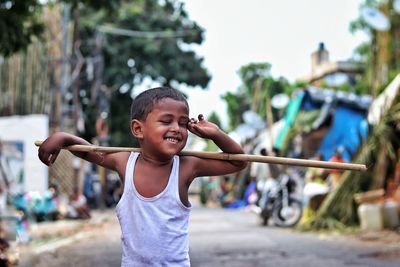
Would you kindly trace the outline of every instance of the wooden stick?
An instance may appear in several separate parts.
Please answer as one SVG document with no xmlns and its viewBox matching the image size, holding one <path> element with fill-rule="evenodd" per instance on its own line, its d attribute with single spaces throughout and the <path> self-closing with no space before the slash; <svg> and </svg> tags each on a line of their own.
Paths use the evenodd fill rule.
<svg viewBox="0 0 400 267">
<path fill-rule="evenodd" d="M 244 154 L 233 154 L 218 152 L 185 151 L 181 151 L 178 155 L 185 156 L 193 156 L 203 158 L 222 160 L 240 161 L 257 162 L 275 164 L 289 165 L 333 169 L 337 169 L 359 171 L 366 171 L 367 167 L 362 164 L 342 163 L 322 161 L 291 158 L 267 156 Z M 119 147 L 107 147 L 91 145 L 73 145 L 63 148 L 67 150 L 77 152 L 102 152 L 106 153 L 125 152 L 141 152 L 141 148 Z M 39 146 L 44 142 L 40 141 L 35 141 L 35 146 Z"/>
</svg>

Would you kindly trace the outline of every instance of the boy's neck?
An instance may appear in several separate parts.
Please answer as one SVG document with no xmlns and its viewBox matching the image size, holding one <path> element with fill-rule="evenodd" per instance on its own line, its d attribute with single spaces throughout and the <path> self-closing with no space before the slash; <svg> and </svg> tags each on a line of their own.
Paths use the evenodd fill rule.
<svg viewBox="0 0 400 267">
<path fill-rule="evenodd" d="M 139 159 L 141 159 L 145 162 L 152 165 L 160 166 L 164 166 L 170 164 L 172 161 L 172 157 L 171 159 L 163 160 L 156 159 L 149 156 L 145 155 L 142 153 L 139 154 Z"/>
</svg>

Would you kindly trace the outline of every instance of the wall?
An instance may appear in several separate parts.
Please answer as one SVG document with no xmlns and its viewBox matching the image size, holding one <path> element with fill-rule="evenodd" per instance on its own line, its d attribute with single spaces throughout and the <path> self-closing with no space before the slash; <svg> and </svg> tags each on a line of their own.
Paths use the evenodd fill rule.
<svg viewBox="0 0 400 267">
<path fill-rule="evenodd" d="M 0 140 L 6 143 L 13 142 L 17 142 L 23 145 L 23 171 L 24 175 L 22 187 L 21 189 L 25 191 L 37 191 L 43 193 L 48 187 L 48 167 L 42 163 L 37 156 L 38 152 L 38 148 L 33 144 L 37 140 L 43 140 L 48 137 L 48 115 L 27 115 L 25 116 L 18 116 L 0 117 Z"/>
</svg>

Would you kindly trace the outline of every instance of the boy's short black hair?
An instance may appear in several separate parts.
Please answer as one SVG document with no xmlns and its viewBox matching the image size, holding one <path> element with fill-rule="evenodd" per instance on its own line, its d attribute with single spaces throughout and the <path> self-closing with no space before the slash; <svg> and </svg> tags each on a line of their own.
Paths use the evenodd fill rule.
<svg viewBox="0 0 400 267">
<path fill-rule="evenodd" d="M 155 88 L 149 89 L 141 93 L 137 96 L 134 99 L 131 106 L 131 119 L 145 120 L 147 116 L 151 111 L 154 105 L 164 98 L 170 98 L 175 100 L 184 102 L 189 109 L 189 107 L 186 98 L 181 92 L 175 89 L 168 87 L 157 87 Z"/>
</svg>

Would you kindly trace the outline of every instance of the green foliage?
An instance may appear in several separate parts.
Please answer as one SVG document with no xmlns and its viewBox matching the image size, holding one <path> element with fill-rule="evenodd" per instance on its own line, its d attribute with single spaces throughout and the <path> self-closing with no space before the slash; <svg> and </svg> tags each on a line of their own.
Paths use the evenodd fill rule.
<svg viewBox="0 0 400 267">
<path fill-rule="evenodd" d="M 215 124 L 220 128 L 221 128 L 221 121 L 218 115 L 214 110 L 209 116 L 207 119 L 209 121 Z"/>
<path fill-rule="evenodd" d="M 46 4 L 56 4 L 63 3 L 71 5 L 71 15 L 75 28 L 73 44 L 75 48 L 71 60 L 71 69 L 75 71 L 79 58 L 83 58 L 84 62 L 79 75 L 79 79 L 72 84 L 73 89 L 77 88 L 80 92 L 83 109 L 86 116 L 86 132 L 83 136 L 90 141 L 95 134 L 94 130 L 95 120 L 103 107 L 99 109 L 99 99 L 96 95 L 100 88 L 105 85 L 111 102 L 109 118 L 109 125 L 114 145 L 130 145 L 135 144 L 129 130 L 131 95 L 130 90 L 147 78 L 157 82 L 162 85 L 170 85 L 185 84 L 191 86 L 199 86 L 205 88 L 211 77 L 203 66 L 203 58 L 198 57 L 189 47 L 193 44 L 201 44 L 203 40 L 203 29 L 195 22 L 190 20 L 181 1 L 173 0 L 160 1 L 156 0 L 141 0 L 135 1 L 115 0 L 50 0 Z M 43 29 L 40 19 L 41 15 L 41 5 L 39 0 L 20 0 L 12 1 L 0 0 L 0 53 L 7 56 L 26 47 L 30 44 L 32 38 L 39 37 Z M 121 30 L 127 30 L 140 35 L 134 37 L 126 35 L 105 33 L 100 31 L 100 26 Z M 117 89 L 124 85 L 129 88 L 128 92 L 121 92 Z"/>
<path fill-rule="evenodd" d="M 370 40 L 359 45 L 354 52 L 354 57 L 356 61 L 363 65 L 364 72 L 361 78 L 357 79 L 357 83 L 354 88 L 354 92 L 360 94 L 365 94 L 370 93 L 371 84 L 373 79 L 373 58 L 372 47 L 375 39 L 378 56 L 382 49 L 388 50 L 385 52 L 388 56 L 387 68 L 389 73 L 388 72 L 387 82 L 381 85 L 377 89 L 377 95 L 381 92 L 400 70 L 400 63 L 398 59 L 400 54 L 400 47 L 398 44 L 398 37 L 400 33 L 400 15 L 392 10 L 392 1 L 365 0 L 360 7 L 361 8 L 366 6 L 384 10 L 388 7 L 389 11 L 386 15 L 390 22 L 390 28 L 387 34 L 387 37 L 389 42 L 388 47 L 379 47 L 379 38 L 383 37 L 362 19 L 361 15 L 355 20 L 351 22 L 349 27 L 351 32 L 354 33 L 358 31 L 362 31 L 368 34 L 370 38 Z M 389 6 L 385 8 L 386 4 Z"/>
<path fill-rule="evenodd" d="M 41 5 L 38 0 L 16 0 L 12 1 L 6 0 L 0 0 L 0 54 L 4 56 L 8 56 L 14 53 L 27 48 L 27 47 L 35 36 L 39 36 L 43 31 L 43 25 L 40 18 Z"/>
<path fill-rule="evenodd" d="M 71 5 L 73 9 L 78 8 L 76 7 L 85 8 L 92 8 L 97 10 L 100 9 L 106 10 L 107 12 L 111 12 L 115 10 L 120 7 L 120 4 L 122 0 L 59 0 L 54 2 L 61 2 L 66 3 Z"/>
<path fill-rule="evenodd" d="M 84 57 L 91 59 L 95 68 L 101 68 L 102 63 L 104 67 L 103 75 L 94 77 L 110 90 L 110 116 L 109 121 L 114 145 L 132 146 L 133 142 L 129 127 L 131 96 L 136 94 L 131 92 L 145 80 L 149 79 L 163 85 L 174 86 L 178 84 L 206 87 L 210 79 L 210 75 L 203 66 L 203 58 L 198 57 L 193 51 L 188 49 L 189 45 L 203 43 L 203 29 L 195 22 L 189 19 L 183 4 L 177 1 L 140 0 L 142 1 L 115 1 L 121 2 L 121 6 L 110 16 L 110 10 L 90 8 L 82 9 L 80 13 L 80 25 L 81 51 Z M 90 81 L 86 75 L 81 75 L 80 83 L 90 97 L 93 90 L 95 81 Z M 96 103 L 94 102 L 86 109 L 96 109 Z M 88 123 L 94 126 L 94 121 Z M 127 90 L 120 90 L 123 86 Z"/>
<path fill-rule="evenodd" d="M 351 33 L 355 33 L 355 32 L 360 30 L 362 31 L 366 31 L 367 33 L 372 34 L 372 30 L 370 26 L 363 20 L 361 16 L 356 19 L 349 24 L 349 29 Z M 371 7 L 378 8 L 379 6 L 379 0 L 365 0 L 365 2 L 360 5 L 360 10 L 364 7 Z"/>
<path fill-rule="evenodd" d="M 138 147 L 139 145 L 136 139 L 131 135 L 130 124 L 131 118 L 130 113 L 130 109 L 132 100 L 128 92 L 124 94 L 114 94 L 114 97 L 112 99 L 110 109 L 110 115 L 111 119 L 109 120 L 110 126 L 111 140 L 114 146 L 121 146 Z"/>
<path fill-rule="evenodd" d="M 296 135 L 303 133 L 308 133 L 313 130 L 313 124 L 319 116 L 321 112 L 321 110 L 314 110 L 310 111 L 299 111 L 294 122 L 292 126 L 287 133 L 283 142 L 282 145 L 280 153 L 283 157 L 283 155 L 287 155 L 288 152 L 291 148 L 292 142 Z"/>
<path fill-rule="evenodd" d="M 245 65 L 240 68 L 238 74 L 242 82 L 241 91 L 245 92 L 251 99 L 255 92 L 256 82 L 260 79 L 270 77 L 271 64 L 269 63 L 251 63 L 246 65 Z"/>
<path fill-rule="evenodd" d="M 290 84 L 288 80 L 282 77 L 275 79 L 270 74 L 271 64 L 267 63 L 251 63 L 241 67 L 238 74 L 241 79 L 242 83 L 238 89 L 238 93 L 227 92 L 223 97 L 227 104 L 228 110 L 228 114 L 230 121 L 230 128 L 233 129 L 243 122 L 242 116 L 243 112 L 253 108 L 255 112 L 259 114 L 262 118 L 266 119 L 266 103 L 267 98 L 272 98 L 274 95 L 284 93 L 290 95 L 296 87 Z M 273 121 L 278 120 L 282 115 L 279 110 L 272 109 L 273 117 Z"/>
<path fill-rule="evenodd" d="M 245 111 L 249 110 L 250 106 L 249 100 L 248 96 L 243 93 L 237 93 L 227 92 L 226 94 L 221 97 L 226 101 L 227 105 L 227 111 L 229 119 L 229 128 L 232 129 L 236 128 L 239 124 L 243 123 L 243 119 L 242 115 Z"/>
<path fill-rule="evenodd" d="M 183 5 L 175 1 L 166 1 L 163 6 L 156 0 L 123 1 L 122 5 L 113 17 L 108 16 L 104 11 L 97 12 L 87 11 L 82 15 L 82 25 L 81 36 L 88 39 L 86 44 L 90 44 L 90 38 L 93 38 L 95 30 L 100 30 L 99 26 L 104 26 L 108 28 L 127 30 L 142 33 L 156 32 L 171 33 L 169 38 L 124 35 L 103 32 L 101 36 L 103 53 L 106 72 L 104 73 L 103 82 L 109 87 L 118 88 L 126 83 L 132 88 L 142 82 L 146 77 L 165 85 L 172 85 L 176 82 L 194 86 L 206 87 L 210 79 L 209 73 L 203 67 L 203 58 L 197 57 L 193 51 L 181 48 L 185 45 L 200 44 L 203 40 L 203 29 L 196 23 L 189 20 Z M 86 49 L 89 53 L 93 48 L 89 45 Z M 129 59 L 131 65 L 127 65 Z"/>
<path fill-rule="evenodd" d="M 259 102 L 258 105 L 258 110 L 256 111 L 262 118 L 266 118 L 266 102 L 267 96 L 271 100 L 274 95 L 281 94 L 285 94 L 290 96 L 294 90 L 294 88 L 289 82 L 289 81 L 282 77 L 276 79 L 272 77 L 268 77 L 264 79 L 263 78 L 261 95 L 260 99 L 255 100 Z M 272 107 L 272 112 L 273 118 L 267 118 L 269 119 L 273 119 L 274 122 L 278 120 L 282 117 L 283 113 L 279 110 Z"/>
<path fill-rule="evenodd" d="M 282 145 L 279 153 L 281 157 L 282 156 L 286 156 L 292 147 L 291 147 L 293 139 L 300 133 L 301 133 L 301 129 L 297 127 L 291 127 L 286 134 L 284 141 L 283 140 Z"/>
<path fill-rule="evenodd" d="M 40 39 L 44 29 L 44 25 L 41 18 L 43 5 L 48 4 L 65 3 L 71 5 L 73 9 L 80 8 L 89 8 L 106 10 L 107 13 L 111 13 L 119 8 L 121 0 L 50 0 L 46 2 L 37 0 L 0 0 L 0 54 L 4 56 L 9 56 L 12 54 L 26 49 L 29 44 L 36 38 Z"/>
</svg>

